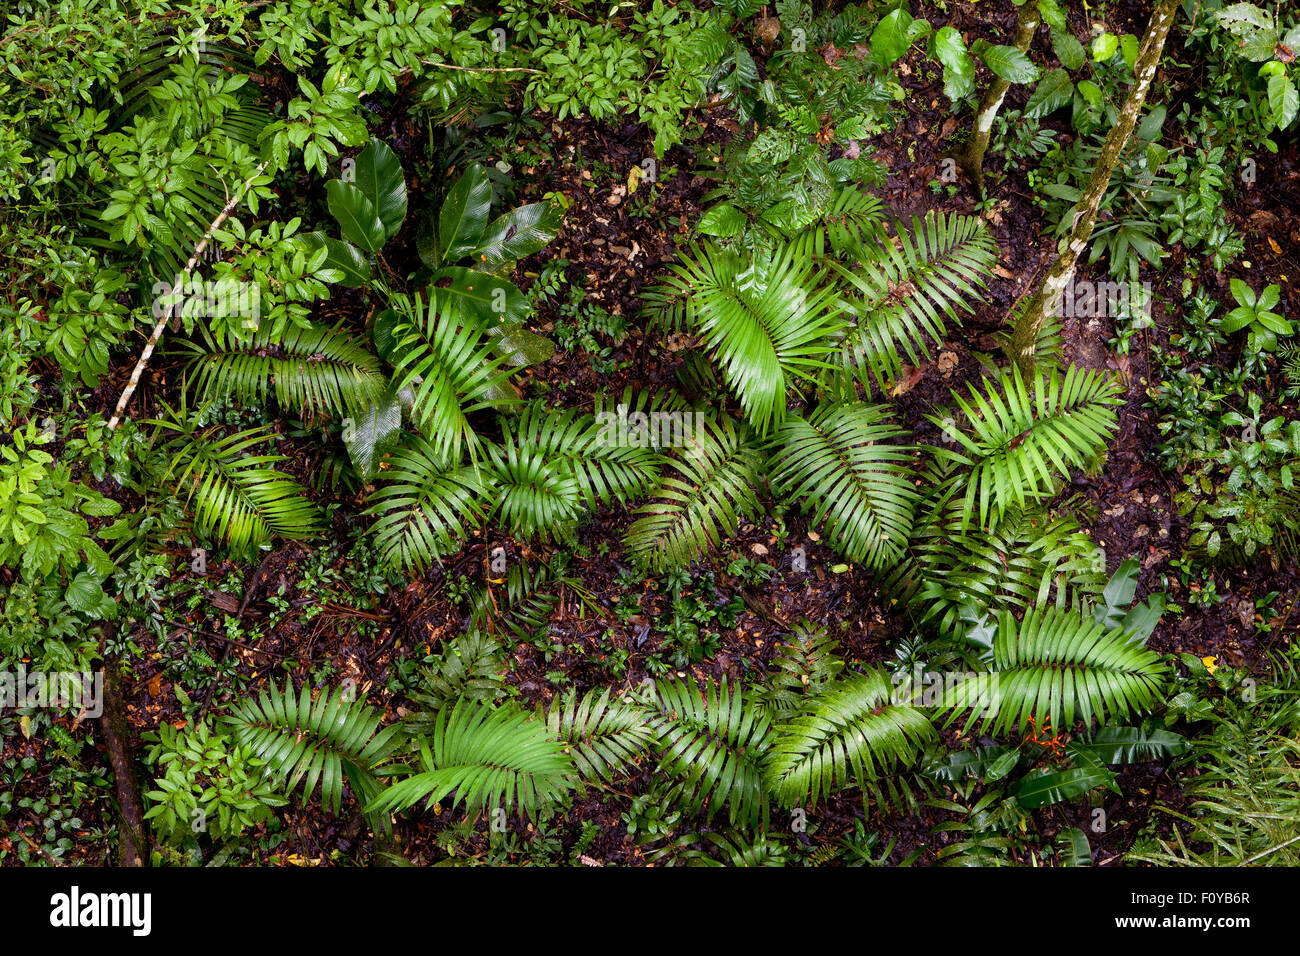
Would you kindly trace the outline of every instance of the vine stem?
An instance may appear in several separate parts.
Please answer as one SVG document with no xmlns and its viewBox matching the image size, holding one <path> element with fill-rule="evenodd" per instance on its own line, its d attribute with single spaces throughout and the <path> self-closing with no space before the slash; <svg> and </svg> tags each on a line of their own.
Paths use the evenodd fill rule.
<svg viewBox="0 0 1300 956">
<path fill-rule="evenodd" d="M 108 424 L 108 430 L 113 431 L 119 425 L 123 414 L 136 389 L 168 321 L 172 318 L 173 308 L 169 307 L 154 328 L 147 342 L 127 384 L 116 405 L 113 415 Z M 214 234 L 231 214 L 266 167 L 268 161 L 264 160 L 244 183 L 210 224 L 184 267 L 182 278 L 188 278 L 206 250 Z"/>
</svg>

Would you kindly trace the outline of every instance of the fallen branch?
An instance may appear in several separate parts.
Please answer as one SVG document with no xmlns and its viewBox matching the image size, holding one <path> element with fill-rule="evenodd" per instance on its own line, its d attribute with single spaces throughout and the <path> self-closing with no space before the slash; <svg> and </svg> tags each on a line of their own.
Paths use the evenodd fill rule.
<svg viewBox="0 0 1300 956">
<path fill-rule="evenodd" d="M 173 306 L 166 310 L 151 334 L 124 390 L 118 401 L 107 428 L 111 431 L 116 429 L 148 363 L 168 321 L 172 318 Z M 182 278 L 188 278 L 206 250 L 213 235 L 236 208 L 267 164 L 264 160 L 212 222 L 195 248 L 182 273 Z"/>
</svg>

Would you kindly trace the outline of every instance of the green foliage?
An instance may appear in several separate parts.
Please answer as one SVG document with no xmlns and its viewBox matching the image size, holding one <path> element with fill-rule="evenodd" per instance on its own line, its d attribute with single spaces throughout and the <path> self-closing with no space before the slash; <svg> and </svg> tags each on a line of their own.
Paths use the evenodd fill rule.
<svg viewBox="0 0 1300 956">
<path fill-rule="evenodd" d="M 297 696 L 288 681 L 282 693 L 273 684 L 256 699 L 246 698 L 235 702 L 226 718 L 232 739 L 266 764 L 266 773 L 286 792 L 294 792 L 301 784 L 303 804 L 309 802 L 319 786 L 322 804 L 339 814 L 345 779 L 363 804 L 380 791 L 376 771 L 390 757 L 400 742 L 393 727 L 379 729 L 379 715 L 371 708 L 349 696 L 349 690 L 341 686 L 332 693 L 314 697 L 305 683 Z"/>
<path fill-rule="evenodd" d="M 996 382 L 988 382 L 982 390 L 971 385 L 968 398 L 952 393 L 963 420 L 949 431 L 960 449 L 935 448 L 936 461 L 957 466 L 958 473 L 948 481 L 947 495 L 957 494 L 962 501 L 962 528 L 976 521 L 985 529 L 1001 521 L 1010 507 L 1028 505 L 1054 495 L 1071 468 L 1093 468 L 1117 422 L 1114 407 L 1120 403 L 1118 387 L 1106 374 L 1070 366 L 1063 376 L 1055 369 L 1026 383 L 1017 369 L 1002 372 Z M 947 428 L 943 420 L 929 416 L 938 427 Z"/>
<path fill-rule="evenodd" d="M 377 517 L 370 531 L 384 560 L 391 568 L 422 569 L 443 556 L 458 551 L 469 533 L 480 526 L 484 516 L 484 499 L 486 492 L 479 470 L 470 465 L 454 464 L 422 438 L 416 437 L 388 455 L 387 483 L 372 494 L 365 514 Z"/>
<path fill-rule="evenodd" d="M 367 806 L 369 812 L 403 809 L 424 803 L 427 808 L 454 793 L 453 805 L 464 804 L 469 812 L 481 812 L 500 807 L 533 817 L 541 806 L 572 788 L 575 775 L 575 762 L 547 732 L 545 724 L 514 706 L 495 708 L 483 703 L 461 701 L 438 712 L 428 737 L 419 739 L 419 768 L 375 796 Z"/>
<path fill-rule="evenodd" d="M 771 479 L 775 491 L 783 497 L 804 500 L 806 510 L 814 510 L 812 524 L 826 529 L 828 543 L 848 559 L 876 568 L 897 564 L 909 537 L 917 497 L 911 468 L 912 448 L 888 443 L 906 433 L 890 422 L 887 407 L 860 404 L 819 407 L 808 419 L 792 416 L 779 428 L 774 440 L 773 457 L 779 464 Z"/>
<path fill-rule="evenodd" d="M 1276 351 L 1278 335 L 1292 335 L 1293 327 L 1280 315 L 1270 310 L 1280 302 L 1280 287 L 1271 283 L 1258 295 L 1242 280 L 1232 277 L 1230 284 L 1233 295 L 1239 305 L 1220 320 L 1219 327 L 1226 335 L 1249 327 L 1249 347 L 1255 351 Z"/>
<path fill-rule="evenodd" d="M 391 328 L 390 360 L 394 366 L 394 386 L 397 393 L 409 392 L 412 418 L 437 455 L 455 460 L 467 453 L 472 459 L 478 456 L 479 439 L 468 418 L 477 411 L 517 398 L 510 384 L 511 369 L 503 367 L 504 359 L 491 357 L 492 343 L 477 326 L 466 323 L 460 312 L 440 296 L 435 296 L 426 304 L 418 293 L 413 303 L 404 303 L 398 312 L 377 319 L 377 328 Z"/>
<path fill-rule="evenodd" d="M 203 344 L 188 343 L 195 389 L 206 403 L 233 400 L 246 407 L 264 407 L 273 395 L 280 408 L 306 418 L 322 415 L 343 415 L 367 408 L 381 396 L 386 384 L 380 373 L 378 361 L 359 341 L 342 329 L 311 326 L 292 329 L 282 335 L 274 335 L 269 328 L 261 328 L 246 339 L 230 328 L 220 338 L 203 329 Z"/>
<path fill-rule="evenodd" d="M 770 262 L 705 243 L 673 265 L 658 294 L 682 299 L 685 328 L 700 337 L 711 358 L 740 402 L 747 421 L 763 434 L 783 420 L 789 387 L 814 380 L 843 322 L 835 314 L 831 289 L 818 287 L 823 274 L 791 248 Z"/>
<path fill-rule="evenodd" d="M 157 732 L 145 736 L 151 744 L 145 759 L 163 773 L 154 782 L 155 789 L 146 793 L 150 806 L 144 818 L 153 821 L 153 829 L 161 840 L 175 844 L 195 834 L 205 833 L 218 843 L 239 836 L 249 828 L 266 823 L 271 817 L 272 809 L 287 802 L 276 794 L 274 784 L 263 775 L 264 761 L 253 754 L 252 748 L 211 730 L 207 722 L 200 721 L 190 730 L 176 731 L 170 724 L 162 723 Z"/>
<path fill-rule="evenodd" d="M 169 418 L 144 422 L 176 436 L 166 445 L 170 460 L 163 480 L 174 482 L 192 507 L 199 531 L 216 535 L 237 550 L 260 546 L 276 535 L 293 539 L 310 538 L 320 530 L 323 516 L 294 479 L 270 466 L 290 460 L 287 456 L 265 453 L 265 445 L 276 438 L 271 426 L 249 428 L 226 437 L 214 437 L 212 429 L 203 429 L 183 406 L 179 412 L 167 406 Z"/>
<path fill-rule="evenodd" d="M 761 456 L 747 429 L 725 418 L 719 424 L 706 420 L 706 426 L 698 430 L 694 442 L 679 451 L 678 456 L 668 459 L 668 469 L 655 488 L 653 499 L 636 510 L 637 517 L 624 536 L 627 548 L 636 560 L 656 572 L 685 566 L 709 549 L 717 547 L 723 537 L 735 534 L 742 514 L 756 515 L 759 506 L 755 492 L 761 469 Z"/>
<path fill-rule="evenodd" d="M 1079 719 L 1088 725 L 1095 719 L 1112 720 L 1151 710 L 1158 701 L 1166 672 L 1158 655 L 1145 649 L 1124 631 L 1111 631 L 1078 612 L 1050 606 L 1042 610 L 1029 610 L 1019 622 L 1007 611 L 999 615 L 993 646 L 993 668 L 990 674 L 973 676 L 954 690 L 952 704 L 956 712 L 969 710 L 968 727 L 979 718 L 996 732 L 1015 728 L 1022 734 L 1032 719 L 1038 727 L 1069 728 Z"/>
<path fill-rule="evenodd" d="M 930 722 L 918 709 L 894 702 L 893 685 L 883 670 L 872 670 L 827 684 L 796 717 L 782 725 L 765 770 L 767 783 L 784 807 L 800 806 L 806 799 L 813 808 L 821 796 L 828 796 L 851 779 L 873 778 L 883 766 L 913 763 L 924 745 L 936 736 Z"/>
<path fill-rule="evenodd" d="M 846 246 L 843 256 L 847 264 L 834 263 L 837 275 L 851 286 L 844 303 L 854 323 L 847 329 L 833 364 L 852 373 L 852 378 L 870 394 L 873 387 L 888 389 L 900 375 L 904 357 L 916 366 L 930 359 L 932 345 L 942 343 L 946 331 L 943 316 L 956 321 L 958 309 L 968 309 L 992 269 L 997 247 L 983 222 L 974 217 L 931 215 L 922 220 L 914 218 L 911 231 L 896 224 L 897 242 L 879 230 L 863 232 Z"/>
<path fill-rule="evenodd" d="M 1053 516 L 1040 511 L 1011 509 L 992 530 L 963 526 L 960 506 L 955 501 L 942 516 L 926 524 L 914 535 L 919 593 L 913 598 L 921 608 L 920 620 L 932 622 L 944 633 L 955 633 L 967 622 L 1005 610 L 1016 611 L 1055 604 L 1065 607 L 1083 595 L 1099 593 L 1105 580 L 1099 569 L 1103 556 L 1091 539 L 1070 516 Z"/>
</svg>

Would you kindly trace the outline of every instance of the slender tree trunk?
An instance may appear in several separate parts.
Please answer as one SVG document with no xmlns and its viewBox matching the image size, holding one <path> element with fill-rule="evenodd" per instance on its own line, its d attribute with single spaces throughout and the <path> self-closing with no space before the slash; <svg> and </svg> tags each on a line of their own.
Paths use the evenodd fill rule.
<svg viewBox="0 0 1300 956">
<path fill-rule="evenodd" d="M 1101 201 L 1133 131 L 1158 67 L 1162 50 L 1177 12 L 1180 0 L 1161 0 L 1153 12 L 1134 67 L 1135 81 L 1122 107 L 1118 121 L 1107 136 L 1088 186 L 1076 207 L 1071 230 L 1058 247 L 1058 256 L 1045 274 L 1038 289 L 1016 321 L 1011 336 L 1012 354 L 1024 374 L 1031 374 L 1035 368 L 1037 339 L 1046 317 L 1059 311 L 1064 292 L 1073 278 L 1077 260 L 1090 240 Z"/>
<path fill-rule="evenodd" d="M 985 194 L 983 164 L 991 134 L 992 125 L 1011 86 L 1011 82 L 996 76 L 985 94 L 976 113 L 972 138 L 964 151 L 956 158 L 974 185 L 980 198 Z M 1037 0 L 1027 0 L 1018 13 L 1016 34 L 1013 45 L 1022 52 L 1027 52 L 1041 19 Z"/>
<path fill-rule="evenodd" d="M 114 779 L 119 840 L 118 865 L 124 867 L 145 867 L 148 859 L 148 846 L 143 807 L 130 744 L 130 731 L 121 697 L 120 676 L 114 662 L 105 662 L 101 704 L 103 708 L 98 722 L 108 755 Z"/>
</svg>

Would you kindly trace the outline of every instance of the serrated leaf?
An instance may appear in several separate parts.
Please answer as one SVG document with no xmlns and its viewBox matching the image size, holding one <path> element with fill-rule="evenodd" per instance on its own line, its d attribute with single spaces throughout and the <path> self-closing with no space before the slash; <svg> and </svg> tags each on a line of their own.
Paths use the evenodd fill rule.
<svg viewBox="0 0 1300 956">
<path fill-rule="evenodd" d="M 745 226 L 746 218 L 742 212 L 729 203 L 722 203 L 711 208 L 701 216 L 697 224 L 697 229 L 703 234 L 720 237 L 732 237 L 739 234 Z"/>
<path fill-rule="evenodd" d="M 68 586 L 65 592 L 65 599 L 70 607 L 83 613 L 91 613 L 96 611 L 107 598 L 94 571 L 82 571 L 75 576 Z"/>
<path fill-rule="evenodd" d="M 1026 104 L 1024 113 L 1026 117 L 1043 116 L 1049 114 L 1071 102 L 1075 87 L 1064 69 L 1056 69 L 1049 72 L 1038 84 Z"/>
</svg>

